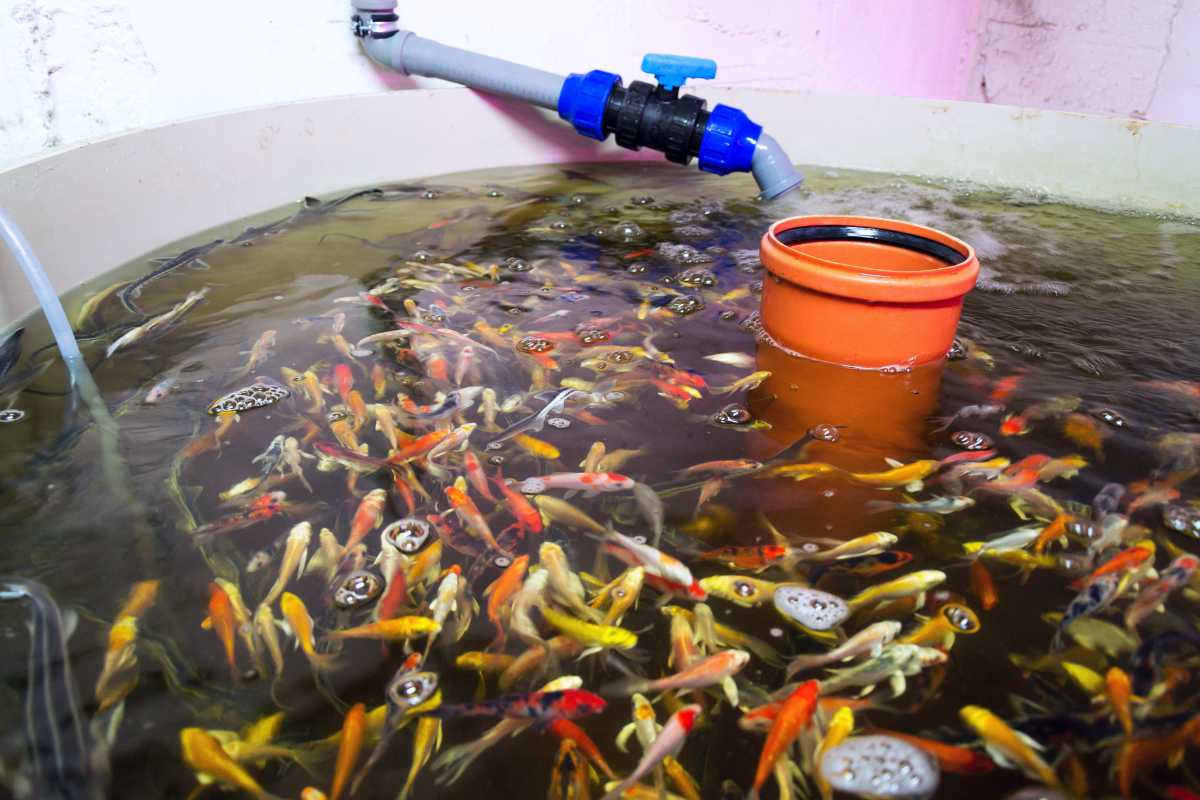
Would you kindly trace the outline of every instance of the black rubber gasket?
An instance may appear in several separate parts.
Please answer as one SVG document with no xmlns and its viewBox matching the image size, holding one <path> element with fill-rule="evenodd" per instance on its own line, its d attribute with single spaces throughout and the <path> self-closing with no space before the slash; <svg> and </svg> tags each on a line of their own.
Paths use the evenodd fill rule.
<svg viewBox="0 0 1200 800">
<path fill-rule="evenodd" d="M 816 242 L 835 241 L 861 241 L 894 246 L 928 255 L 950 266 L 955 266 L 965 262 L 967 257 L 953 248 L 931 239 L 908 233 L 867 226 L 814 225 L 797 227 L 777 232 L 776 237 L 781 243 L 789 246 Z"/>
</svg>

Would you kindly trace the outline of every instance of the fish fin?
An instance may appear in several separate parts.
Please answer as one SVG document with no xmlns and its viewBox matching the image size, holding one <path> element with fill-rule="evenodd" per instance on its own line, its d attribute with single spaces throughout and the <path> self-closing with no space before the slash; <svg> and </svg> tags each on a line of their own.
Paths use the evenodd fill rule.
<svg viewBox="0 0 1200 800">
<path fill-rule="evenodd" d="M 985 751 L 992 760 L 999 766 L 1010 769 L 1015 768 L 1014 764 L 1006 755 L 1003 751 L 993 745 L 989 744 L 985 742 L 984 747 Z"/>
<path fill-rule="evenodd" d="M 1037 751 L 1044 751 L 1044 746 L 1030 736 L 1018 730 L 1014 729 L 1014 732 L 1018 739 L 1028 746 Z"/>
<path fill-rule="evenodd" d="M 902 462 L 897 460 L 889 457 L 885 457 L 884 459 L 887 464 L 892 468 L 900 468 L 906 465 Z"/>
<path fill-rule="evenodd" d="M 61 615 L 63 627 L 63 636 L 64 640 L 69 640 L 78 626 L 79 616 L 75 609 L 67 608 L 62 610 Z"/>
<path fill-rule="evenodd" d="M 731 676 L 726 676 L 723 680 L 721 684 L 727 699 L 733 707 L 737 708 L 739 698 L 737 685 Z"/>
<path fill-rule="evenodd" d="M 615 743 L 619 751 L 623 753 L 628 752 L 627 745 L 629 739 L 636 731 L 636 723 L 631 722 L 622 727 L 615 738 Z"/>
</svg>

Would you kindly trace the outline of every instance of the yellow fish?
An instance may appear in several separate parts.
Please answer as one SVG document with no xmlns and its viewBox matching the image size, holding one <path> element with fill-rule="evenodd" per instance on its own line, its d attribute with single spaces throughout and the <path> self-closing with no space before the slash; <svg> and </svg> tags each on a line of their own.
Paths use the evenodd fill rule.
<svg viewBox="0 0 1200 800">
<path fill-rule="evenodd" d="M 925 592 L 944 582 L 947 576 L 941 570 L 919 570 L 890 581 L 866 588 L 846 602 L 852 612 L 867 606 L 917 595 L 917 604 L 921 605 Z"/>
<path fill-rule="evenodd" d="M 699 582 L 700 586 L 709 594 L 744 607 L 754 607 L 773 600 L 778 583 L 739 575 L 720 575 L 703 578 Z"/>
<path fill-rule="evenodd" d="M 284 591 L 280 603 L 282 613 L 301 649 L 315 671 L 329 670 L 334 666 L 336 657 L 334 654 L 323 654 L 316 651 L 313 633 L 313 622 L 302 600 L 292 593 Z"/>
<path fill-rule="evenodd" d="M 821 772 L 819 766 L 825 754 L 842 742 L 852 733 L 855 725 L 854 714 L 850 707 L 844 705 L 835 712 L 826 729 L 825 734 L 813 754 L 813 762 L 818 768 L 816 772 L 816 783 L 822 800 L 832 800 L 833 793 L 832 788 Z"/>
<path fill-rule="evenodd" d="M 940 462 L 932 459 L 918 460 L 906 465 L 888 458 L 888 462 L 893 468 L 884 472 L 866 473 L 847 473 L 850 478 L 856 482 L 867 485 L 887 488 L 902 487 L 918 484 L 939 468 Z"/>
<path fill-rule="evenodd" d="M 513 441 L 523 449 L 538 458 L 549 460 L 557 460 L 561 454 L 557 447 L 545 441 L 523 433 L 513 437 Z"/>
<path fill-rule="evenodd" d="M 1037 753 L 1043 747 L 1030 737 L 1013 729 L 988 709 L 979 706 L 967 705 L 960 710 L 960 716 L 966 725 L 980 737 L 988 754 L 998 763 L 1014 765 L 1030 778 L 1053 788 L 1061 789 L 1062 785 L 1054 771 Z"/>
<path fill-rule="evenodd" d="M 550 606 L 542 606 L 541 612 L 546 621 L 566 635 L 588 648 L 584 653 L 595 652 L 605 649 L 629 650 L 637 645 L 638 638 L 636 634 L 620 627 L 582 621 L 568 614 L 558 611 Z"/>
<path fill-rule="evenodd" d="M 200 728 L 190 727 L 180 731 L 180 743 L 185 763 L 197 773 L 197 778 L 201 784 L 206 785 L 213 782 L 241 790 L 260 800 L 268 800 L 272 797 L 263 789 L 251 775 L 225 752 L 218 740 Z"/>
<path fill-rule="evenodd" d="M 341 630 L 329 632 L 326 638 L 333 639 L 361 638 L 388 641 L 402 640 L 440 633 L 441 625 L 430 617 L 416 616 L 402 616 Z"/>
</svg>

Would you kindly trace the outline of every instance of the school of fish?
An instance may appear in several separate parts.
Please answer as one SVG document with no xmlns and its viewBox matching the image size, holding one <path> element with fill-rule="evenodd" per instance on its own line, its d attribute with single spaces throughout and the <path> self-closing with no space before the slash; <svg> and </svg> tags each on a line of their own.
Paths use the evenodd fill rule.
<svg viewBox="0 0 1200 800">
<path fill-rule="evenodd" d="M 1200 469 L 1200 434 L 1131 431 L 1119 410 L 1077 397 L 1040 398 L 1027 390 L 1028 373 L 993 374 L 995 359 L 967 340 L 957 342 L 947 367 L 975 369 L 979 397 L 929 424 L 929 456 L 857 472 L 807 457 L 804 441 L 757 461 L 726 451 L 678 470 L 662 470 L 650 443 L 634 444 L 615 434 L 626 415 L 652 414 L 666 427 L 762 428 L 739 401 L 766 381 L 751 352 L 730 351 L 683 361 L 666 346 L 699 307 L 745 318 L 758 301 L 699 268 L 677 269 L 669 285 L 627 278 L 640 299 L 618 314 L 591 314 L 585 295 L 608 279 L 567 258 L 441 259 L 423 251 L 398 260 L 379 282 L 289 331 L 263 327 L 197 411 L 204 424 L 172 457 L 178 536 L 210 571 L 199 581 L 146 574 L 116 607 L 95 612 L 108 626 L 102 672 L 82 703 L 64 650 L 74 624 L 37 581 L 0 579 L 0 598 L 29 603 L 32 637 L 24 734 L 31 756 L 13 792 L 31 797 L 122 797 L 106 761 L 147 660 L 169 665 L 155 613 L 163 595 L 191 591 L 191 638 L 176 643 L 221 692 L 261 692 L 276 708 L 255 717 L 199 713 L 173 733 L 174 751 L 194 778 L 191 798 L 211 786 L 239 796 L 304 798 L 421 797 L 502 764 L 515 736 L 544 752 L 548 798 L 927 798 L 951 775 L 965 791 L 1010 771 L 1017 797 L 1200 797 L 1196 775 L 1181 767 L 1200 744 L 1200 707 L 1191 673 L 1200 660 L 1200 600 L 1200 501 L 1187 496 Z M 800 492 L 852 484 L 875 492 L 864 510 L 872 524 L 848 539 L 732 514 L 716 500 L 751 494 L 768 482 Z M 936 703 L 946 682 L 1005 681 L 1028 687 L 1005 704 L 961 704 L 936 728 L 913 727 L 914 712 Z M 106 359 L 132 358 L 141 342 L 187 325 L 212 302 L 201 289 L 106 343 Z M 1154 455 L 1153 473 L 1131 483 L 1104 482 L 1116 440 Z M 730 719 L 720 746 L 756 754 L 735 780 L 704 772 L 708 741 Z M 1068 597 L 1038 618 L 1005 618 L 1005 599 L 1029 586 Z M 982 662 L 970 652 L 990 619 L 1014 626 L 1007 663 Z M 1011 516 L 1011 526 L 950 538 L 944 520 L 982 507 Z M 297 705 L 314 691 L 338 723 L 317 734 L 291 720 Z M 1063 447 L 1055 453 L 1027 453 L 1020 443 L 1034 429 L 1052 431 Z M 1200 399 L 1200 384 L 1168 383 L 1146 390 Z M 652 262 L 662 254 L 646 241 L 628 247 L 628 261 Z M 804 438 L 837 446 L 838 419 Z M 146 406 L 180 402 L 156 381 Z"/>
</svg>

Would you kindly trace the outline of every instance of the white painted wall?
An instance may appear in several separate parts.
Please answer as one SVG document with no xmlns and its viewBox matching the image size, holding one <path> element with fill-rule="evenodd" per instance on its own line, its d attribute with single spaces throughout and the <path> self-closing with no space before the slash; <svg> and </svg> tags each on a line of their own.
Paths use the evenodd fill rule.
<svg viewBox="0 0 1200 800">
<path fill-rule="evenodd" d="M 464 0 L 451 4 L 401 2 L 401 24 L 431 38 L 564 73 L 601 67 L 635 78 L 644 51 L 675 52 L 713 57 L 719 61 L 718 84 L 954 99 L 983 99 L 982 81 L 992 102 L 1105 112 L 1200 124 L 1200 0 L 787 0 L 661 0 L 657 2 L 548 0 L 502 3 Z M 416 86 L 421 83 L 379 71 L 362 58 L 347 31 L 348 4 L 342 0 L 285 0 L 275 3 L 216 0 L 187 4 L 168 0 L 0 0 L 0 169 L 57 146 L 190 117 L 279 102 Z"/>
</svg>

